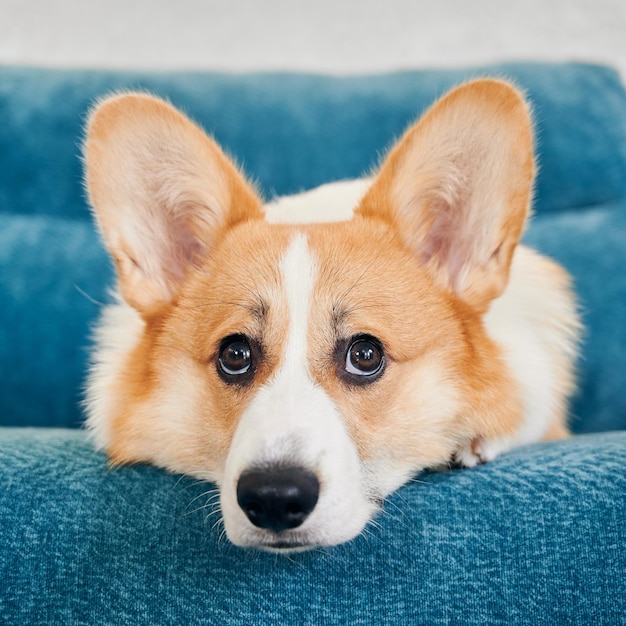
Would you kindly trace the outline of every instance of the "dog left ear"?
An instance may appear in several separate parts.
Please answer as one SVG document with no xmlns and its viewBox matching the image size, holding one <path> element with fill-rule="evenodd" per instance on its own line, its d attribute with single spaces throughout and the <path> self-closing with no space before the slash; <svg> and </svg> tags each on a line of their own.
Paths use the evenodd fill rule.
<svg viewBox="0 0 626 626">
<path fill-rule="evenodd" d="M 529 210 L 534 175 L 533 140 L 529 110 L 520 93 L 510 84 L 496 80 L 476 80 L 455 89 L 433 106 L 401 139 L 391 151 L 356 213 L 366 217 L 381 218 L 393 224 L 409 249 L 415 254 L 439 284 L 453 291 L 477 310 L 484 312 L 492 299 L 500 295 L 506 286 L 513 252 L 521 236 Z"/>
<path fill-rule="evenodd" d="M 129 93 L 112 97 L 100 103 L 91 115 L 84 148 L 87 188 L 92 206 L 106 244 L 117 266 L 120 288 L 125 300 L 143 315 L 149 315 L 163 304 L 172 300 L 191 269 L 201 263 L 212 251 L 224 230 L 244 221 L 263 218 L 261 200 L 214 140 L 207 136 L 203 130 L 169 104 L 146 94 Z"/>
</svg>

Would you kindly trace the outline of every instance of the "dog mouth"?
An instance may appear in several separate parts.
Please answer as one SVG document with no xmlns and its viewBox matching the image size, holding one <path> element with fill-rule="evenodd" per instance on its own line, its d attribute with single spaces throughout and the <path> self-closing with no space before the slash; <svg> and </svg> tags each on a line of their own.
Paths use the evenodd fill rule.
<svg viewBox="0 0 626 626">
<path fill-rule="evenodd" d="M 318 544 L 309 542 L 304 540 L 294 539 L 289 540 L 282 538 L 278 538 L 275 540 L 263 540 L 257 543 L 253 547 L 262 550 L 282 554 L 309 551 L 320 546 Z"/>
</svg>

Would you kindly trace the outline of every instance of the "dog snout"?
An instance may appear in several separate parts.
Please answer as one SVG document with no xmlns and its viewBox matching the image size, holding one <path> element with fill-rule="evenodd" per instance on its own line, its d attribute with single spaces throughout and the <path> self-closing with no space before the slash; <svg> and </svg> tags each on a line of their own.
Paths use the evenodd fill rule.
<svg viewBox="0 0 626 626">
<path fill-rule="evenodd" d="M 249 470 L 240 475 L 237 486 L 237 500 L 240 507 L 252 524 L 260 528 L 277 532 L 298 527 L 303 524 L 317 504 L 320 488 L 318 478 L 308 469 L 300 467 L 275 467 Z"/>
</svg>

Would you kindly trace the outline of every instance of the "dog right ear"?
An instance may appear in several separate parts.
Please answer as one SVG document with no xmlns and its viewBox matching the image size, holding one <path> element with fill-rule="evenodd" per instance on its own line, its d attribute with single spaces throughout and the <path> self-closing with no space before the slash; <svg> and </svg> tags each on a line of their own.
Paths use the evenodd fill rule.
<svg viewBox="0 0 626 626">
<path fill-rule="evenodd" d="M 485 312 L 491 301 L 502 293 L 506 286 L 514 251 L 522 233 L 529 212 L 534 174 L 533 139 L 530 112 L 522 94 L 512 85 L 501 80 L 483 79 L 469 82 L 451 91 L 434 105 L 403 136 L 389 154 L 356 212 L 362 216 L 382 220 L 392 225 L 406 245 L 439 285 L 453 292 L 477 311 Z"/>
<path fill-rule="evenodd" d="M 206 256 L 223 230 L 240 222 L 263 217 L 261 200 L 216 143 L 196 125 L 166 102 L 148 95 L 131 93 L 112 97 L 101 102 L 94 110 L 89 121 L 84 149 L 87 188 L 92 206 L 106 244 L 116 264 L 122 294 L 128 303 L 144 315 L 172 299 L 191 268 Z"/>
</svg>

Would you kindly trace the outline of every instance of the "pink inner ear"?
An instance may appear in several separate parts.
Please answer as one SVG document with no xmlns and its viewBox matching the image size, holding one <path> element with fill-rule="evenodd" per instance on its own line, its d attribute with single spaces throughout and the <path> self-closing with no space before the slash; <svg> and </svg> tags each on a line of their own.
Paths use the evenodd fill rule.
<svg viewBox="0 0 626 626">
<path fill-rule="evenodd" d="M 155 249 L 145 249 L 146 256 L 151 258 L 149 263 L 157 273 L 152 278 L 164 280 L 171 295 L 176 291 L 189 272 L 190 268 L 198 264 L 204 256 L 208 248 L 213 242 L 207 239 L 221 226 L 220 215 L 224 213 L 223 199 L 207 194 L 204 189 L 198 186 L 193 176 L 181 169 L 177 173 L 176 181 L 187 181 L 182 190 L 169 180 L 161 181 L 159 188 L 153 192 L 155 210 L 150 215 L 151 223 L 148 227 L 153 230 Z"/>
<path fill-rule="evenodd" d="M 467 83 L 443 98 L 412 127 L 391 151 L 359 209 L 363 215 L 380 215 L 389 218 L 406 244 L 437 282 L 456 293 L 472 306 L 482 309 L 506 287 L 510 259 L 525 222 L 534 172 L 532 135 L 527 107 L 513 87 L 500 81 L 483 80 Z M 381 198 L 388 200 L 388 204 L 379 202 Z"/>
<path fill-rule="evenodd" d="M 217 220 L 209 208 L 185 199 L 181 204 L 168 204 L 166 198 L 153 203 L 148 211 L 135 211 L 123 223 L 125 231 L 123 248 L 138 272 L 135 279 L 148 281 L 152 286 L 149 290 L 157 289 L 158 298 L 166 300 L 171 298 L 188 275 L 190 268 L 198 264 L 204 256 L 211 241 L 206 241 L 202 222 L 215 224 Z"/>
<path fill-rule="evenodd" d="M 430 214 L 434 216 L 419 252 L 424 265 L 434 262 L 438 268 L 445 269 L 451 285 L 455 290 L 460 286 L 463 270 L 467 263 L 472 252 L 471 247 L 471 239 L 464 231 L 466 225 L 462 223 L 462 215 L 460 211 L 450 206 L 446 200 L 438 199 L 430 203 L 429 210 Z"/>
<path fill-rule="evenodd" d="M 164 272 L 172 282 L 178 284 L 183 281 L 187 275 L 189 268 L 199 263 L 206 251 L 205 246 L 191 231 L 187 224 L 181 221 L 172 225 L 170 229 L 171 238 L 168 240 L 167 251 L 162 261 Z"/>
</svg>

